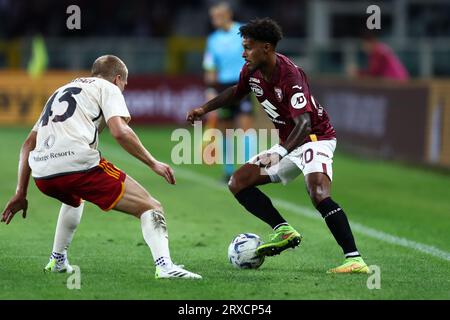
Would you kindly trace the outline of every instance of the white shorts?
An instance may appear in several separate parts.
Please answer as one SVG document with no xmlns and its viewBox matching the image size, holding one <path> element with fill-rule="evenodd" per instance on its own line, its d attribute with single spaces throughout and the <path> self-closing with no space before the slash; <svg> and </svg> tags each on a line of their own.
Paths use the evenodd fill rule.
<svg viewBox="0 0 450 320">
<path fill-rule="evenodd" d="M 295 149 L 281 160 L 278 164 L 267 169 L 262 169 L 269 175 L 272 182 L 276 183 L 281 182 L 285 184 L 295 179 L 301 172 L 305 176 L 310 173 L 319 172 L 326 174 L 332 181 L 333 172 L 332 170 L 333 156 L 336 146 L 336 140 L 322 140 L 313 142 L 309 142 Z M 272 153 L 277 146 L 277 144 L 268 150 L 262 152 L 250 159 L 247 163 L 257 163 L 258 156 L 267 153 Z"/>
</svg>

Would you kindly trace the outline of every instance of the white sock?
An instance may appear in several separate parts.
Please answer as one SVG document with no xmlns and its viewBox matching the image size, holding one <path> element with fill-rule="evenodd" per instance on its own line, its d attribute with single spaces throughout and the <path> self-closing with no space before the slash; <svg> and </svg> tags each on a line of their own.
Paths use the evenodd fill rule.
<svg viewBox="0 0 450 320">
<path fill-rule="evenodd" d="M 273 230 L 277 230 L 279 227 L 284 226 L 288 226 L 290 225 L 286 222 L 282 223 L 281 223 L 277 225 L 273 228 Z"/>
<path fill-rule="evenodd" d="M 355 252 L 351 252 L 344 254 L 345 258 L 347 258 L 360 257 L 360 253 L 357 251 L 353 251 Z"/>
<path fill-rule="evenodd" d="M 84 200 L 79 207 L 74 207 L 64 204 L 62 204 L 59 214 L 55 235 L 53 247 L 53 253 L 61 254 L 62 255 L 66 255 L 74 234 L 77 227 L 80 222 L 83 211 L 84 205 Z"/>
<path fill-rule="evenodd" d="M 172 263 L 169 250 L 168 234 L 165 219 L 163 213 L 157 210 L 148 210 L 142 214 L 140 218 L 141 222 L 142 232 L 145 240 L 150 249 L 156 266 L 163 267 L 171 267 Z"/>
</svg>

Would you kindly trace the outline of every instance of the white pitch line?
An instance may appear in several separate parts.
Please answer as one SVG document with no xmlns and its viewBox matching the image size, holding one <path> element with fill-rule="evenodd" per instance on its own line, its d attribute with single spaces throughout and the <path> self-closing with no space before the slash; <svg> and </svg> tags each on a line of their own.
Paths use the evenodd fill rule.
<svg viewBox="0 0 450 320">
<path fill-rule="evenodd" d="M 357 232 L 368 237 L 392 244 L 419 251 L 426 254 L 439 258 L 446 261 L 450 261 L 450 253 L 430 245 L 425 244 L 400 237 L 362 225 L 362 224 L 350 221 L 352 229 Z M 206 186 L 213 189 L 228 192 L 227 188 L 221 183 L 207 176 L 202 175 L 186 169 L 175 167 L 175 175 L 183 178 Z M 271 198 L 274 204 L 275 205 L 296 214 L 306 217 L 318 220 L 322 219 L 318 212 L 307 207 L 284 200 L 275 198 Z M 117 146 L 110 144 L 107 145 L 111 147 L 108 151 L 113 153 L 124 161 L 125 161 L 131 164 L 135 164 L 139 161 L 129 157 L 125 151 L 121 151 Z"/>
<path fill-rule="evenodd" d="M 385 232 L 374 229 L 355 222 L 350 221 L 352 230 L 369 237 L 392 244 L 416 250 L 442 259 L 450 262 L 450 253 L 430 245 L 428 245 L 392 235 Z M 297 214 L 316 219 L 322 219 L 316 211 L 284 200 L 277 199 L 273 202 L 278 206 Z"/>
</svg>

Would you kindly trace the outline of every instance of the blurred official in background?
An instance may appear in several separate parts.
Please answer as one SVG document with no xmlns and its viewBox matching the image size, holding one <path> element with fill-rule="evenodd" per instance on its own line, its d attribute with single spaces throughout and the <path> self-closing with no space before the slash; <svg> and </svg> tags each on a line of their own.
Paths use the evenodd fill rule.
<svg viewBox="0 0 450 320">
<path fill-rule="evenodd" d="M 203 62 L 203 68 L 205 72 L 204 80 L 208 88 L 206 92 L 206 101 L 210 100 L 223 90 L 237 83 L 239 79 L 240 71 L 244 63 L 242 56 L 242 43 L 239 32 L 240 23 L 233 21 L 233 13 L 229 4 L 225 2 L 221 2 L 211 7 L 209 13 L 212 25 L 216 30 L 208 36 Z M 238 127 L 246 130 L 253 127 L 252 114 L 252 104 L 248 95 L 245 99 L 238 103 L 227 106 L 216 112 L 211 114 L 207 122 L 207 127 L 216 127 L 225 133 L 225 129 Z M 223 142 L 224 168 L 224 181 L 228 181 L 234 170 L 233 162 L 232 137 L 225 137 Z M 251 151 L 256 144 L 256 139 L 253 135 L 247 134 L 244 142 L 245 150 L 245 158 L 246 162 L 252 156 Z M 207 136 L 205 140 L 209 140 Z"/>
</svg>

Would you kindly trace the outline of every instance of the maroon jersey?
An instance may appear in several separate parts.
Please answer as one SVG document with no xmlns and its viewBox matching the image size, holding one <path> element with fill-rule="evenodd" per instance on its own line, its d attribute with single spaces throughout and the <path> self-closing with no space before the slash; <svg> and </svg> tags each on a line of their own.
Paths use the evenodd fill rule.
<svg viewBox="0 0 450 320">
<path fill-rule="evenodd" d="M 305 73 L 297 66 L 286 57 L 277 53 L 276 56 L 276 67 L 272 77 L 271 81 L 265 81 L 260 71 L 250 72 L 245 64 L 241 71 L 240 78 L 233 96 L 241 99 L 251 91 L 253 92 L 269 117 L 279 131 L 280 143 L 285 142 L 295 126 L 293 119 L 306 112 L 310 112 L 311 124 L 311 133 L 302 144 L 312 141 L 335 139 L 335 131 L 333 127 L 330 123 L 328 115 L 321 105 L 316 101 L 310 93 L 309 87 Z"/>
</svg>

